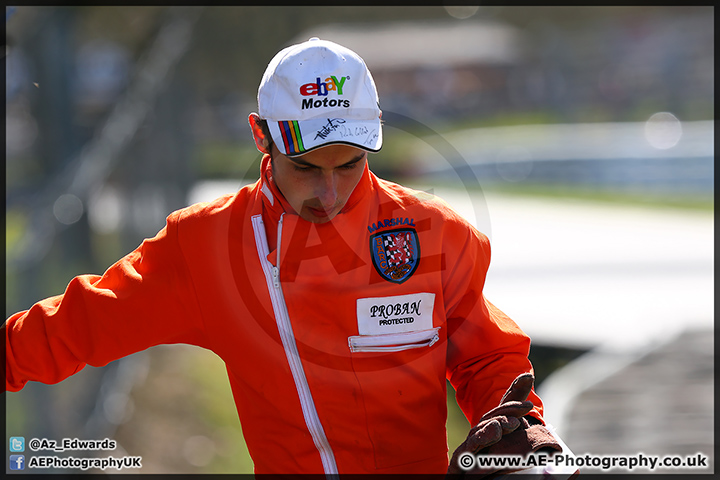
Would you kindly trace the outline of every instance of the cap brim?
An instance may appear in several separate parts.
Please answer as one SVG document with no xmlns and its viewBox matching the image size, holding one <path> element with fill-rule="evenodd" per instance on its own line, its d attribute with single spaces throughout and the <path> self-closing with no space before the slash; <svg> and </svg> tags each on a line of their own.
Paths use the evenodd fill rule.
<svg viewBox="0 0 720 480">
<path fill-rule="evenodd" d="M 282 121 L 266 120 L 272 137 L 281 153 L 290 157 L 302 155 L 315 149 L 334 144 L 343 144 L 353 146 L 371 152 L 376 152 L 380 150 L 382 145 L 382 130 L 380 118 L 369 120 L 346 119 L 340 118 L 317 118 L 303 121 Z"/>
</svg>

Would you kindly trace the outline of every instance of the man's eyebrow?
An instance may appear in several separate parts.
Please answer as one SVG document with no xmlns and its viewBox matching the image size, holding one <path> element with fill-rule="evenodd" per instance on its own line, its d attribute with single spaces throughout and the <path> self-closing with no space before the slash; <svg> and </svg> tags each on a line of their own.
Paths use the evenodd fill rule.
<svg viewBox="0 0 720 480">
<path fill-rule="evenodd" d="M 317 166 L 304 160 L 300 157 L 286 157 L 295 163 L 306 167 L 321 168 Z M 347 162 L 334 168 L 339 168 L 351 165 L 360 161 L 366 156 L 366 152 L 362 152 Z"/>
<path fill-rule="evenodd" d="M 317 167 L 317 166 L 306 161 L 298 157 L 290 157 L 288 156 L 287 158 L 292 161 L 292 162 L 303 166 L 312 167 Z"/>
<path fill-rule="evenodd" d="M 340 167 L 348 166 L 352 164 L 356 163 L 362 160 L 366 156 L 366 152 L 363 152 L 359 154 L 354 158 L 344 164 L 339 166 Z"/>
</svg>

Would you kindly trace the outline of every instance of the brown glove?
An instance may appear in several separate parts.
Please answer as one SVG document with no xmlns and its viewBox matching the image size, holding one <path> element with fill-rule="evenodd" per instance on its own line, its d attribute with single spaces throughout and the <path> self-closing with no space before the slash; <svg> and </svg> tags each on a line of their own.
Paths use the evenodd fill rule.
<svg viewBox="0 0 720 480">
<path fill-rule="evenodd" d="M 520 426 L 502 437 L 496 442 L 477 452 L 478 454 L 501 455 L 518 455 L 523 456 L 540 451 L 551 453 L 562 452 L 562 448 L 556 439 L 545 426 L 533 417 L 528 416 L 520 419 Z M 526 400 L 532 387 L 534 379 L 531 373 L 522 378 L 518 377 L 503 398 L 501 402 L 509 400 Z M 516 470 L 507 469 L 488 474 L 488 479 L 501 474 L 509 473 Z"/>
<path fill-rule="evenodd" d="M 562 448 L 554 437 L 544 425 L 540 424 L 535 424 L 526 426 L 522 425 L 512 432 L 502 437 L 498 442 L 491 445 L 486 449 L 478 452 L 499 455 L 520 455 L 524 456 L 530 453 L 541 451 L 551 453 L 562 452 Z"/>
<path fill-rule="evenodd" d="M 471 474 L 475 476 L 493 473 L 497 469 L 483 469 L 476 467 L 470 470 L 465 470 L 462 466 L 469 467 L 475 464 L 474 457 L 478 452 L 497 443 L 507 435 L 516 430 L 523 425 L 528 426 L 527 420 L 521 418 L 532 410 L 533 404 L 527 398 L 532 388 L 534 378 L 532 374 L 528 373 L 519 376 L 515 379 L 502 398 L 499 405 L 483 415 L 478 424 L 470 430 L 468 437 L 454 452 L 449 465 L 447 473 L 455 475 Z"/>
</svg>

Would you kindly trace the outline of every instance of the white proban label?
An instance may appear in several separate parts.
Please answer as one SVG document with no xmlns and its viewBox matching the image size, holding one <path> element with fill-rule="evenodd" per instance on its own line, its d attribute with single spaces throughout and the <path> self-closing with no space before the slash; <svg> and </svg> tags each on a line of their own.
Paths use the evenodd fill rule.
<svg viewBox="0 0 720 480">
<path fill-rule="evenodd" d="M 433 310 L 435 297 L 435 293 L 417 293 L 413 294 L 386 297 L 364 298 L 357 300 L 357 311 L 358 329 L 360 335 L 378 335 L 433 329 Z"/>
</svg>

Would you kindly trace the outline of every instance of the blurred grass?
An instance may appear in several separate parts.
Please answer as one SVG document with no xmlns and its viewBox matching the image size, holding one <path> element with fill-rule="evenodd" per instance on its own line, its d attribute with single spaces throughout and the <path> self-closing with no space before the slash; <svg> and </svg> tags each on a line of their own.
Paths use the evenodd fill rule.
<svg viewBox="0 0 720 480">
<path fill-rule="evenodd" d="M 216 449 L 216 455 L 206 468 L 206 473 L 253 473 L 253 463 L 246 446 L 238 416 L 233 399 L 224 362 L 216 355 L 205 351 L 194 353 L 195 361 L 191 362 L 188 372 L 189 380 L 197 385 L 198 397 L 198 414 L 201 420 L 215 433 Z"/>
<path fill-rule="evenodd" d="M 23 235 L 27 224 L 27 217 L 20 209 L 16 208 L 14 209 L 6 209 L 6 238 L 5 240 L 6 256 L 10 256 L 17 246 Z"/>
<path fill-rule="evenodd" d="M 146 378 L 140 383 L 134 385 L 131 394 L 134 407 L 132 415 L 117 427 L 114 437 L 126 451 L 143 456 L 143 470 L 139 473 L 162 474 L 252 473 L 252 463 L 244 441 L 223 361 L 211 351 L 189 345 L 160 345 L 147 350 L 149 362 Z"/>
<path fill-rule="evenodd" d="M 5 392 L 5 430 L 7 434 L 7 437 L 14 436 L 24 436 L 27 431 L 27 412 L 26 405 L 22 400 L 21 396 L 13 392 Z"/>
<path fill-rule="evenodd" d="M 255 177 L 259 176 L 259 169 L 255 167 L 259 162 L 261 155 L 252 143 L 210 142 L 212 143 L 201 144 L 196 147 L 194 157 L 194 171 L 199 179 L 208 179 L 245 178 L 249 175 Z"/>
<path fill-rule="evenodd" d="M 26 227 L 26 217 L 17 209 L 10 209 L 6 211 L 6 229 L 5 252 L 5 260 L 9 259 L 16 249 Z M 18 298 L 18 287 L 14 270 L 8 267 L 6 262 L 5 302 L 6 316 L 12 314 L 15 310 L 20 308 L 19 304 L 12 300 Z"/>
</svg>

